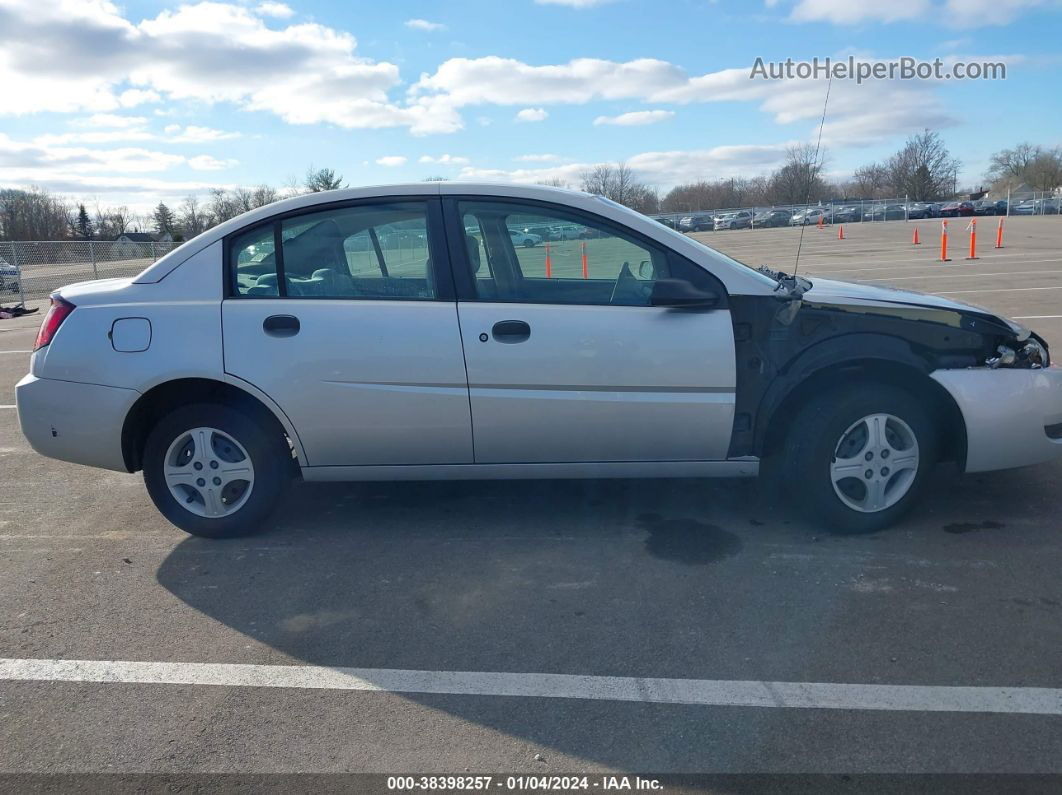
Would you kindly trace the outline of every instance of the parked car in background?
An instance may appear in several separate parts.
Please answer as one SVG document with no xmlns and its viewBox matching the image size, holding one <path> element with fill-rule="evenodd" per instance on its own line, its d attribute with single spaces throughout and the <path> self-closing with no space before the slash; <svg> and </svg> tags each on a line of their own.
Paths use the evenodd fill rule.
<svg viewBox="0 0 1062 795">
<path fill-rule="evenodd" d="M 923 202 L 911 202 L 906 205 L 906 217 L 911 220 L 920 220 L 932 217 L 931 205 Z"/>
<path fill-rule="evenodd" d="M 973 202 L 974 215 L 981 216 L 1005 215 L 1007 203 L 1005 200 L 978 200 Z"/>
<path fill-rule="evenodd" d="M 949 217 L 972 216 L 975 214 L 973 202 L 967 201 L 957 201 L 947 203 L 942 206 L 940 213 L 941 217 Z"/>
<path fill-rule="evenodd" d="M 684 217 L 679 220 L 678 227 L 679 231 L 686 232 L 690 232 L 709 231 L 714 229 L 714 218 L 710 215 L 693 215 Z"/>
<path fill-rule="evenodd" d="M 754 212 L 746 210 L 739 211 L 729 212 L 715 217 L 714 222 L 714 229 L 718 230 L 741 229 L 750 227 Z"/>
<path fill-rule="evenodd" d="M 821 220 L 824 224 L 829 222 L 828 212 L 825 208 L 815 207 L 796 212 L 792 215 L 789 223 L 794 226 L 814 224 L 818 224 Z"/>
<path fill-rule="evenodd" d="M 863 221 L 873 221 L 904 220 L 907 216 L 904 204 L 877 204 L 866 209 L 863 216 Z"/>
<path fill-rule="evenodd" d="M 787 210 L 773 209 L 756 213 L 752 222 L 752 226 L 756 228 L 765 228 L 785 226 L 789 224 L 792 216 L 791 212 Z"/>
<path fill-rule="evenodd" d="M 552 241 L 568 241 L 580 239 L 585 229 L 577 225 L 569 224 L 567 225 L 558 225 L 549 228 L 550 235 L 549 239 Z"/>
<path fill-rule="evenodd" d="M 0 293 L 12 293 L 16 294 L 20 293 L 20 276 L 19 269 L 7 262 L 4 258 L 0 257 Z"/>
<path fill-rule="evenodd" d="M 1021 215 L 1050 215 L 1059 214 L 1060 210 L 1060 200 L 1052 198 L 1042 198 L 1044 199 L 1025 200 L 1011 210 L 1012 214 Z"/>
<path fill-rule="evenodd" d="M 830 212 L 829 217 L 832 222 L 837 223 L 852 223 L 861 219 L 861 209 L 857 206 L 842 206 L 834 207 Z"/>
<path fill-rule="evenodd" d="M 653 217 L 653 220 L 671 229 L 676 229 L 678 225 L 677 221 L 670 217 Z"/>
<path fill-rule="evenodd" d="M 543 238 L 539 235 L 519 230 L 509 229 L 509 234 L 515 245 L 530 248 L 539 245 L 543 242 Z"/>
</svg>

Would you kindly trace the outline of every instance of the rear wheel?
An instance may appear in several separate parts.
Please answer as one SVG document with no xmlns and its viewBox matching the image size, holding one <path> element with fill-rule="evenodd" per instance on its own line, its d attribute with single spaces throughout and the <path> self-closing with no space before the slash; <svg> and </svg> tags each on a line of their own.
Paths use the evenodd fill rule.
<svg viewBox="0 0 1062 795">
<path fill-rule="evenodd" d="M 791 493 L 812 521 L 821 521 L 838 530 L 851 533 L 872 532 L 891 525 L 901 517 L 917 499 L 926 478 L 938 458 L 938 442 L 931 418 L 923 404 L 910 393 L 886 384 L 865 384 L 829 391 L 810 400 L 797 413 L 787 440 L 784 467 Z"/>
<path fill-rule="evenodd" d="M 262 530 L 290 478 L 291 453 L 283 436 L 263 418 L 224 405 L 203 403 L 182 407 L 163 417 L 150 432 L 145 445 L 143 463 L 145 484 L 156 507 L 173 524 L 193 535 L 217 538 L 249 534 Z"/>
</svg>

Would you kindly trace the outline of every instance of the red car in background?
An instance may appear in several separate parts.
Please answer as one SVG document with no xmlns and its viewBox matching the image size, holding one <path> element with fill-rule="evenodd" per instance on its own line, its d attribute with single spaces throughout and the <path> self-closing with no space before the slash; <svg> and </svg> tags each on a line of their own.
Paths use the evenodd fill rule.
<svg viewBox="0 0 1062 795">
<path fill-rule="evenodd" d="M 962 201 L 958 202 L 951 202 L 946 204 L 941 208 L 940 213 L 941 217 L 948 217 L 971 216 L 975 215 L 975 209 L 973 203 L 969 201 Z"/>
</svg>

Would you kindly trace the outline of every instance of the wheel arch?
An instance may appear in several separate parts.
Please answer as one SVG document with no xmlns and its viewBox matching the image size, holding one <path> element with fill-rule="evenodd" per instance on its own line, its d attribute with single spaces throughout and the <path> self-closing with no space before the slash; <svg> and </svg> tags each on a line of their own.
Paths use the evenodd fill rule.
<svg viewBox="0 0 1062 795">
<path fill-rule="evenodd" d="M 162 416 L 183 405 L 200 402 L 217 402 L 259 415 L 266 423 L 273 423 L 277 432 L 285 435 L 294 447 L 297 459 L 296 468 L 306 463 L 305 454 L 296 431 L 283 411 L 267 396 L 248 384 L 200 377 L 188 377 L 161 382 L 155 385 L 141 395 L 127 413 L 122 429 L 121 444 L 123 459 L 129 472 L 141 470 L 144 445 L 152 427 Z"/>
<path fill-rule="evenodd" d="M 912 392 L 920 397 L 930 409 L 939 432 L 941 460 L 954 460 L 963 466 L 966 456 L 966 426 L 962 411 L 949 391 L 929 375 L 936 367 L 902 338 L 873 334 L 853 334 L 824 341 L 801 354 L 772 384 L 763 397 L 757 416 L 756 430 L 757 448 L 764 457 L 778 450 L 784 438 L 787 418 L 812 396 L 855 381 L 890 384 Z"/>
</svg>

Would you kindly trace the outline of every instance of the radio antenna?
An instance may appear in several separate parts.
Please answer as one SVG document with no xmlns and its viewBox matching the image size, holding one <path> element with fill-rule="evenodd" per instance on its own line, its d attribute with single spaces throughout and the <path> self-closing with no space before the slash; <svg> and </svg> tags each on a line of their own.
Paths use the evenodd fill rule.
<svg viewBox="0 0 1062 795">
<path fill-rule="evenodd" d="M 832 83 L 832 72 L 828 80 L 827 89 L 821 118 L 813 163 L 813 169 L 809 170 L 804 212 L 800 229 L 800 233 L 794 265 L 793 276 L 795 280 L 797 274 L 804 233 L 807 223 L 807 212 L 809 208 L 811 192 L 815 176 L 822 165 L 819 161 L 821 146 L 822 135 Z"/>
</svg>

